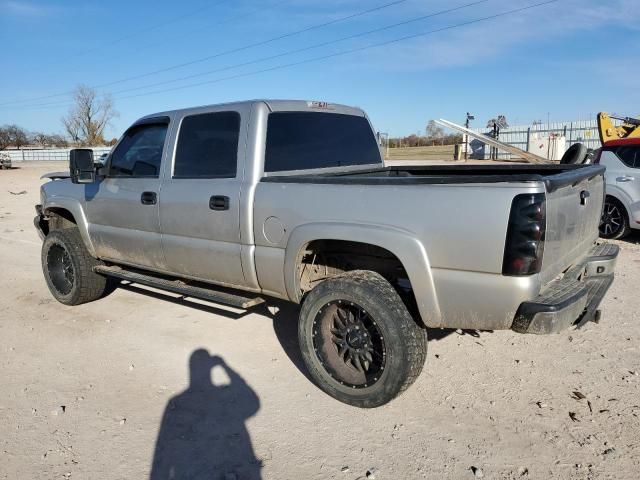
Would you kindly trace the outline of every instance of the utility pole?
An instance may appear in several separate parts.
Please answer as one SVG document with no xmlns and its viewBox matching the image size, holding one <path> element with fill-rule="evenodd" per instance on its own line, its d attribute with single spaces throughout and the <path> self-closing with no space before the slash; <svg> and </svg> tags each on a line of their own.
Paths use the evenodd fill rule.
<svg viewBox="0 0 640 480">
<path fill-rule="evenodd" d="M 465 161 L 468 160 L 469 140 L 468 134 L 464 134 L 465 154 Z M 468 130 L 470 126 L 470 121 L 475 119 L 474 115 L 472 115 L 468 112 L 467 111 L 466 116 L 465 126 Z"/>
</svg>

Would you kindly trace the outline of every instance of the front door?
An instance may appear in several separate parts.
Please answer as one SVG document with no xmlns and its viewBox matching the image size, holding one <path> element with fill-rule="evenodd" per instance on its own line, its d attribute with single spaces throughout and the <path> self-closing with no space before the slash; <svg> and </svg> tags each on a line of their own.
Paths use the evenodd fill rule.
<svg viewBox="0 0 640 480">
<path fill-rule="evenodd" d="M 228 285 L 243 286 L 245 282 L 241 263 L 240 200 L 242 169 L 238 168 L 238 156 L 241 125 L 241 114 L 236 111 L 214 111 L 185 116 L 180 125 L 172 168 L 163 182 L 160 203 L 160 219 L 163 246 L 169 270 L 180 275 Z"/>
<path fill-rule="evenodd" d="M 161 164 L 168 125 L 168 118 L 162 117 L 132 127 L 127 131 L 109 158 L 106 167 L 107 173 L 105 177 L 85 187 L 85 206 L 87 213 L 90 233 L 98 258 L 136 266 L 162 270 L 166 268 L 161 242 L 159 223 L 159 207 L 161 176 Z"/>
</svg>

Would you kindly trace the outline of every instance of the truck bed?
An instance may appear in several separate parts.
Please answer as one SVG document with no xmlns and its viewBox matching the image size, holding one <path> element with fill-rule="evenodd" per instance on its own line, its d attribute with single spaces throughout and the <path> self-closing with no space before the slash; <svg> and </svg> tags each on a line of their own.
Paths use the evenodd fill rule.
<svg viewBox="0 0 640 480">
<path fill-rule="evenodd" d="M 270 175 L 263 178 L 263 182 L 338 184 L 367 185 L 420 184 L 464 184 L 518 182 L 543 182 L 548 192 L 592 178 L 604 172 L 605 168 L 599 165 L 569 165 L 551 164 L 545 165 L 523 164 L 457 165 L 397 166 L 376 168 L 343 172 L 336 171 L 315 173 Z"/>
<path fill-rule="evenodd" d="M 424 264 L 416 267 L 415 277 L 429 271 L 431 279 L 425 280 L 419 299 L 427 311 L 435 301 L 441 317 L 430 326 L 457 325 L 480 325 L 488 329 L 509 328 L 519 304 L 537 296 L 544 287 L 588 254 L 597 238 L 604 187 L 602 178 L 605 170 L 601 165 L 519 164 L 398 166 L 337 171 L 293 172 L 265 176 L 258 185 L 254 205 L 254 227 L 259 278 L 269 278 L 261 269 L 261 263 L 267 265 L 277 254 L 274 249 L 287 247 L 291 235 L 296 241 L 308 224 L 320 224 L 318 235 L 340 240 L 346 232 L 354 232 L 357 225 L 369 225 L 372 229 L 359 232 L 359 238 L 372 243 L 384 232 L 400 232 L 418 240 L 424 253 L 411 252 L 408 245 L 392 241 L 388 249 L 398 256 L 408 254 L 407 264 L 418 264 L 422 254 L 426 259 Z M 541 273 L 516 280 L 502 274 L 505 242 L 512 203 L 515 196 L 525 193 L 546 193 L 546 234 Z M 270 242 L 263 234 L 275 212 L 284 229 L 278 242 Z M 268 285 L 274 291 L 281 287 Z"/>
</svg>

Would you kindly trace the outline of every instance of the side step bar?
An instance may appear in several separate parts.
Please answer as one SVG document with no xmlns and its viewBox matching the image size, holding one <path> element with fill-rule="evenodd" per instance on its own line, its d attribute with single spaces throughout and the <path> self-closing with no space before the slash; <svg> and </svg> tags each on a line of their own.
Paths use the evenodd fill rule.
<svg viewBox="0 0 640 480">
<path fill-rule="evenodd" d="M 190 297 L 209 301 L 242 309 L 246 309 L 265 302 L 264 298 L 247 296 L 242 293 L 231 293 L 231 290 L 221 287 L 210 286 L 205 287 L 190 285 L 184 281 L 171 279 L 150 273 L 144 273 L 115 266 L 101 266 L 94 267 L 94 271 L 99 274 L 115 278 L 150 287 L 152 287 Z"/>
</svg>

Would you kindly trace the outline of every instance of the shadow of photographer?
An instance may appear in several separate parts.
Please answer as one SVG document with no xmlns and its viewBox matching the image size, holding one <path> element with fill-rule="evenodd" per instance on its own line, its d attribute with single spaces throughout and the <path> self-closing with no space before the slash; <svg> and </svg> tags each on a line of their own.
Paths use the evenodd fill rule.
<svg viewBox="0 0 640 480">
<path fill-rule="evenodd" d="M 208 479 L 261 480 L 261 462 L 256 458 L 245 422 L 259 411 L 260 405 L 258 396 L 238 373 L 233 370 L 221 357 L 211 355 L 204 348 L 192 352 L 189 363 L 190 379 L 188 388 L 170 400 L 165 410 L 156 443 L 150 480 Z M 221 385 L 212 383 L 212 370 L 227 377 L 228 383 Z"/>
</svg>

